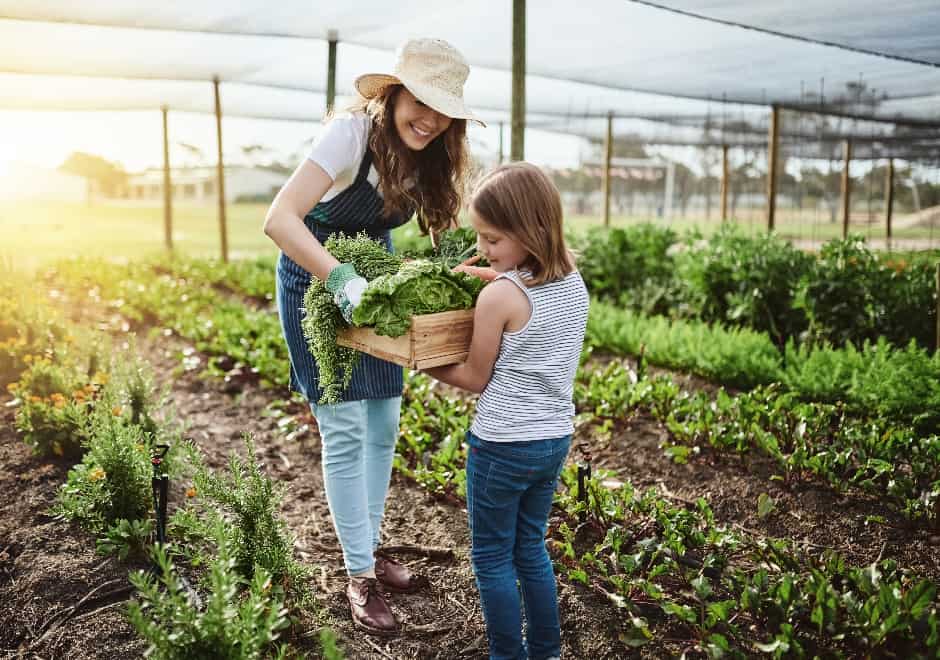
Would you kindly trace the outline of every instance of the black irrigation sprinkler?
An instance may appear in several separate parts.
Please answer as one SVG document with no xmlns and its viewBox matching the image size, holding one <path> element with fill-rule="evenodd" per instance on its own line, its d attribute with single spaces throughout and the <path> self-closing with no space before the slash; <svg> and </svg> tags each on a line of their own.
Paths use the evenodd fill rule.
<svg viewBox="0 0 940 660">
<path fill-rule="evenodd" d="M 151 462 L 153 470 L 151 484 L 156 522 L 156 528 L 157 542 L 161 545 L 166 544 L 166 526 L 169 477 L 163 464 L 165 457 L 170 447 L 166 444 L 156 444 L 151 451 Z"/>
<path fill-rule="evenodd" d="M 587 517 L 588 501 L 587 483 L 591 478 L 592 474 L 591 455 L 589 451 L 584 445 L 579 445 L 579 451 L 580 457 L 576 464 L 577 468 L 577 475 L 578 501 L 583 502 L 585 506 L 579 511 L 579 523 L 585 523 Z"/>
<path fill-rule="evenodd" d="M 170 448 L 168 444 L 155 444 L 151 450 L 151 462 L 153 470 L 151 484 L 156 522 L 156 542 L 162 547 L 166 545 L 166 530 L 169 477 L 164 464 L 165 457 Z M 179 580 L 182 586 L 186 591 L 192 605 L 198 609 L 202 609 L 203 603 L 198 593 L 184 576 L 180 575 Z M 162 574 L 160 568 L 155 561 L 151 566 L 151 572 L 158 577 Z"/>
</svg>

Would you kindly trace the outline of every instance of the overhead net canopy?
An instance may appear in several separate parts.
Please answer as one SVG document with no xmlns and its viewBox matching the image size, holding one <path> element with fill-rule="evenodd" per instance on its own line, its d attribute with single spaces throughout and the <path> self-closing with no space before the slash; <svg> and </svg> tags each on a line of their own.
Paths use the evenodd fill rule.
<svg viewBox="0 0 940 660">
<path fill-rule="evenodd" d="M 828 143 L 851 137 L 859 143 L 856 157 L 935 157 L 940 114 L 940 8 L 936 0 L 907 0 L 901 8 L 875 0 L 839 0 L 794 6 L 733 0 L 672 0 L 659 4 L 619 0 L 528 2 L 526 107 L 529 126 L 595 138 L 605 135 L 607 113 L 617 116 L 617 132 L 664 144 L 766 143 L 768 106 L 775 103 L 789 111 L 781 142 L 817 131 L 819 158 L 829 151 Z M 212 112 L 214 99 L 208 82 L 218 77 L 223 86 L 223 112 L 229 116 L 309 120 L 321 117 L 325 107 L 328 38 L 333 30 L 338 40 L 337 93 L 351 96 L 353 78 L 362 73 L 391 71 L 394 59 L 392 49 L 411 36 L 438 36 L 457 45 L 474 67 L 465 91 L 469 105 L 491 122 L 507 121 L 511 107 L 512 3 L 500 0 L 456 4 L 431 1 L 332 3 L 195 0 L 170 0 L 145 6 L 126 0 L 90 0 L 83 2 L 0 0 L 0 108 L 141 109 L 165 106 L 175 110 Z M 820 122 L 816 113 L 834 114 L 845 120 Z"/>
</svg>

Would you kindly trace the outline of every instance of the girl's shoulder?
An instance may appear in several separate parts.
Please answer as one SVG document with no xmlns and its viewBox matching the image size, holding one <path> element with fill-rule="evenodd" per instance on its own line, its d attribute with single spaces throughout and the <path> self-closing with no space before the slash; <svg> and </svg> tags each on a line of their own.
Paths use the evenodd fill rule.
<svg viewBox="0 0 940 660">
<path fill-rule="evenodd" d="M 500 318 L 506 331 L 515 332 L 524 327 L 530 318 L 532 309 L 529 295 L 523 283 L 507 273 L 495 279 L 484 287 L 479 296 L 477 305 L 483 304 L 486 310 Z"/>
</svg>

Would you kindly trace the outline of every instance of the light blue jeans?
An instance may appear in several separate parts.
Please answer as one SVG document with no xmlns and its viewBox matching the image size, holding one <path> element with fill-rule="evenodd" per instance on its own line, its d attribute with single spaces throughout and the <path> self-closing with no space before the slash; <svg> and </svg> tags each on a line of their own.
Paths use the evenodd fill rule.
<svg viewBox="0 0 940 660">
<path fill-rule="evenodd" d="M 348 574 L 355 575 L 368 571 L 374 564 L 374 552 L 380 542 L 380 532 L 399 427 L 401 397 L 351 401 L 330 405 L 311 404 L 311 409 L 318 422 L 322 445 L 322 468 L 327 499 L 336 533 L 342 547 L 345 566 Z"/>
</svg>

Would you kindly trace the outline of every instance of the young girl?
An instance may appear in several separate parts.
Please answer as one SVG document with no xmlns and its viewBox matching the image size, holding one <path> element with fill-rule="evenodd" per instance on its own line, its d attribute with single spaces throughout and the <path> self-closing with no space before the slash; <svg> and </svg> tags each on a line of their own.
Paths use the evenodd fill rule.
<svg viewBox="0 0 940 660">
<path fill-rule="evenodd" d="M 492 659 L 551 658 L 560 657 L 560 633 L 555 579 L 544 539 L 556 481 L 568 453 L 573 426 L 573 384 L 585 332 L 588 309 L 588 293 L 563 239 L 560 194 L 545 174 L 530 164 L 519 162 L 497 167 L 482 180 L 472 197 L 468 215 L 478 235 L 478 248 L 499 275 L 482 290 L 477 303 L 470 352 L 465 363 L 426 370 L 441 381 L 481 394 L 468 438 L 470 447 L 467 463 L 467 504 L 472 540 L 471 556 L 481 599 Z M 527 641 L 522 640 L 522 608 L 523 604 L 527 622 Z"/>
<path fill-rule="evenodd" d="M 348 114 L 331 119 L 310 153 L 278 194 L 266 216 L 264 231 L 282 249 L 277 266 L 277 299 L 282 328 L 289 349 L 292 388 L 305 394 L 317 419 L 322 441 L 322 466 L 328 503 L 350 580 L 346 591 L 355 624 L 373 633 L 386 634 L 396 632 L 397 623 L 376 582 L 389 592 L 411 592 L 422 582 L 404 566 L 376 554 L 398 430 L 403 377 L 402 368 L 363 354 L 340 404 L 319 407 L 318 367 L 310 354 L 301 329 L 302 301 L 312 275 L 323 280 L 348 321 L 367 283 L 350 264 L 341 264 L 321 246 L 331 234 L 341 231 L 351 236 L 363 230 L 391 248 L 389 230 L 408 221 L 416 213 L 421 230 L 434 236 L 455 223 L 467 166 L 466 121 L 477 120 L 463 104 L 462 87 L 470 71 L 461 54 L 443 40 L 410 40 L 399 49 L 395 75 L 371 74 L 358 77 L 355 84 L 363 100 Z"/>
</svg>

